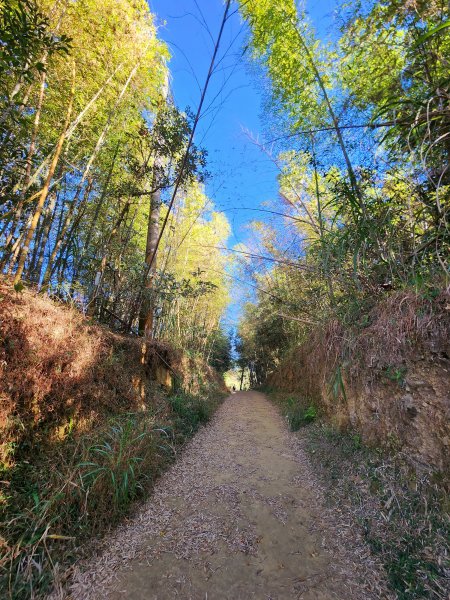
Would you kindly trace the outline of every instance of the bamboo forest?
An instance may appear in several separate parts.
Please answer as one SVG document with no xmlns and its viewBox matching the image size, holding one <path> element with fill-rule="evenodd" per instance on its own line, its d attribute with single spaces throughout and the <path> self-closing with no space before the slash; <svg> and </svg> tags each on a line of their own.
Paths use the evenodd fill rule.
<svg viewBox="0 0 450 600">
<path fill-rule="evenodd" d="M 450 595 L 450 223 L 450 3 L 441 0 L 0 0 L 0 598 L 12 600 L 379 600 L 448 599 Z"/>
</svg>

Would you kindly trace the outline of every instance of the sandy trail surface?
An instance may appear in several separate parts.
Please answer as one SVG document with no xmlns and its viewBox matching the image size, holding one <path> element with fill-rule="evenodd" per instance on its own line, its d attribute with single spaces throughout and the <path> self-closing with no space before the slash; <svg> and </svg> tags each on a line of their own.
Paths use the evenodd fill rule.
<svg viewBox="0 0 450 600">
<path fill-rule="evenodd" d="M 104 540 L 95 557 L 79 568 L 70 591 L 70 597 L 79 600 L 104 599 L 153 600 L 224 600 L 365 599 L 386 597 L 374 581 L 375 568 L 369 553 L 350 526 L 337 520 L 324 505 L 323 492 L 315 480 L 298 436 L 289 432 L 277 409 L 261 394 L 254 392 L 239 392 L 228 398 L 217 412 L 211 423 L 200 431 L 188 445 L 180 458 L 158 482 L 150 499 L 144 504 L 139 513 Z"/>
</svg>

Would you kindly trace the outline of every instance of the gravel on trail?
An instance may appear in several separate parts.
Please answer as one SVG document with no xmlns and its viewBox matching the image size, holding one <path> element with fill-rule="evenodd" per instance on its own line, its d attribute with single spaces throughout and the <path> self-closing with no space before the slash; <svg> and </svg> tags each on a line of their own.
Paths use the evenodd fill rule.
<svg viewBox="0 0 450 600">
<path fill-rule="evenodd" d="M 152 494 L 136 515 L 99 543 L 95 555 L 77 567 L 69 590 L 61 593 L 62 597 L 77 600 L 251 600 L 326 600 L 330 599 L 365 600 L 389 598 L 382 572 L 352 523 L 347 523 L 341 514 L 326 507 L 324 493 L 315 477 L 303 447 L 302 435 L 290 433 L 278 411 L 262 394 L 255 392 L 238 392 L 230 396 L 219 409 L 209 425 L 201 429 L 186 447 L 178 461 L 159 479 Z"/>
</svg>

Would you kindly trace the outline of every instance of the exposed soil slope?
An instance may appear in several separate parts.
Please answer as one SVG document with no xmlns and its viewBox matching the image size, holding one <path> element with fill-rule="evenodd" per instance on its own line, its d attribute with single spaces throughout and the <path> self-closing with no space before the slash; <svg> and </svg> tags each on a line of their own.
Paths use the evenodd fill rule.
<svg viewBox="0 0 450 600">
<path fill-rule="evenodd" d="M 329 514 L 323 505 L 323 492 L 317 484 L 297 436 L 289 432 L 277 410 L 258 392 L 245 392 L 232 395 L 217 412 L 211 424 L 202 430 L 190 444 L 179 461 L 158 482 L 153 496 L 136 517 L 103 542 L 95 557 L 77 572 L 70 596 L 77 600 L 126 598 L 130 600 L 197 599 L 207 598 L 237 600 L 260 599 L 353 599 L 388 598 L 378 567 L 355 532 Z"/>
<path fill-rule="evenodd" d="M 351 427 L 361 434 L 364 442 L 370 445 L 401 449 L 417 471 L 440 472 L 446 477 L 450 470 L 450 296 L 447 290 L 432 298 L 420 292 L 403 291 L 393 293 L 377 303 L 369 313 L 359 315 L 351 325 L 344 325 L 334 320 L 311 329 L 308 339 L 293 350 L 269 376 L 267 384 L 274 389 L 299 396 L 314 404 L 336 425 L 343 429 Z"/>
<path fill-rule="evenodd" d="M 202 360 L 186 356 L 164 343 L 154 341 L 147 347 L 147 362 L 142 364 L 142 339 L 129 335 L 120 335 L 93 323 L 74 308 L 30 290 L 17 294 L 8 281 L 0 276 L 0 467 L 11 468 L 17 460 L 16 453 L 20 450 L 22 459 L 27 459 L 45 446 L 60 442 L 66 438 L 69 431 L 75 434 L 89 432 L 106 421 L 108 417 L 142 409 L 156 404 L 158 395 L 155 391 L 156 382 L 167 384 L 172 373 L 176 374 L 182 388 L 197 394 L 203 384 L 215 384 L 218 389 L 224 388 L 223 379 Z"/>
</svg>

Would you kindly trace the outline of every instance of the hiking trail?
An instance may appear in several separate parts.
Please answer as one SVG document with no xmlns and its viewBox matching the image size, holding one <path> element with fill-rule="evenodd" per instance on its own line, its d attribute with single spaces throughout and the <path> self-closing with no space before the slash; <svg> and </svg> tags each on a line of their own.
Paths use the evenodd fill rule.
<svg viewBox="0 0 450 600">
<path fill-rule="evenodd" d="M 137 514 L 102 542 L 96 555 L 77 571 L 70 592 L 74 600 L 108 599 L 147 600 L 243 600 L 254 599 L 288 600 L 301 599 L 310 600 L 387 598 L 380 576 L 367 548 L 348 524 L 344 523 L 326 507 L 322 489 L 315 479 L 302 445 L 302 437 L 291 433 L 277 410 L 262 394 L 255 392 L 239 392 L 230 396 L 219 409 L 210 424 L 201 430 L 187 446 L 179 459 L 158 481 L 152 494 Z"/>
</svg>

